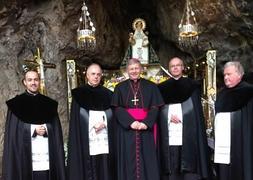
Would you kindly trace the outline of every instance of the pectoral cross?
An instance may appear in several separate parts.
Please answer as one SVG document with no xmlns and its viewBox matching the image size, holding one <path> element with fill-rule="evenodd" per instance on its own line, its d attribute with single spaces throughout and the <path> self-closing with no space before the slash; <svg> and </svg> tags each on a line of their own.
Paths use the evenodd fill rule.
<svg viewBox="0 0 253 180">
<path fill-rule="evenodd" d="M 138 99 L 137 99 L 136 95 L 134 95 L 134 99 L 130 100 L 135 103 L 133 104 L 136 106 L 138 101 L 140 100 Z"/>
</svg>

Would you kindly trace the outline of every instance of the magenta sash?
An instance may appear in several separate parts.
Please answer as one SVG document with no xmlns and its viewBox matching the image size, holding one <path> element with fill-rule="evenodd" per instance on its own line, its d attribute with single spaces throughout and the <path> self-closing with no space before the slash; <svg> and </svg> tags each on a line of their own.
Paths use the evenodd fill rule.
<svg viewBox="0 0 253 180">
<path fill-rule="evenodd" d="M 147 109 L 139 108 L 131 108 L 127 109 L 127 112 L 137 121 L 141 121 L 145 119 L 147 115 L 148 111 Z"/>
<path fill-rule="evenodd" d="M 136 121 L 140 121 L 139 122 L 144 120 L 147 116 L 148 110 L 143 108 L 128 108 L 127 111 Z M 153 127 L 153 131 L 155 144 L 156 144 L 157 134 L 157 124 L 155 123 Z"/>
</svg>

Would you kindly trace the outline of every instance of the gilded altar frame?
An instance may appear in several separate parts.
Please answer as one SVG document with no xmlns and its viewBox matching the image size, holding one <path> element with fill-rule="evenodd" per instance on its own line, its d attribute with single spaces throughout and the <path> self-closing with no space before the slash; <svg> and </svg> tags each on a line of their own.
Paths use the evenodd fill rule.
<svg viewBox="0 0 253 180">
<path fill-rule="evenodd" d="M 216 50 L 208 50 L 206 54 L 206 63 L 205 76 L 203 80 L 203 85 L 204 89 L 203 94 L 203 104 L 205 119 L 206 119 L 207 131 L 208 136 L 213 136 L 213 131 L 215 112 L 215 107 L 214 107 L 216 99 L 217 92 L 216 77 Z"/>
</svg>

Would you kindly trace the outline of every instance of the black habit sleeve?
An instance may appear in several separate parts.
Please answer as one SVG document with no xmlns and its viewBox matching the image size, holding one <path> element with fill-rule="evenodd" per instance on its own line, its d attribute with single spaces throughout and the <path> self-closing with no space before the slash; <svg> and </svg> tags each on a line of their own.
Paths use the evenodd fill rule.
<svg viewBox="0 0 253 180">
<path fill-rule="evenodd" d="M 151 130 L 153 126 L 156 121 L 158 114 L 158 108 L 154 107 L 150 109 L 147 116 L 142 122 L 148 126 L 148 130 L 149 129 Z"/>
<path fill-rule="evenodd" d="M 6 122 L 5 127 L 4 145 L 3 160 L 3 180 L 24 179 L 32 179 L 32 163 L 31 140 L 31 124 L 21 121 L 13 112 L 8 109 Z M 50 174 L 50 180 L 65 180 L 65 166 L 63 145 L 62 132 L 59 118 L 56 116 L 46 123 L 48 132 L 49 152 Z"/>
<path fill-rule="evenodd" d="M 132 117 L 126 110 L 125 108 L 121 107 L 117 107 L 115 110 L 115 115 L 118 121 L 122 127 L 126 129 L 130 129 L 130 125 L 135 121 Z"/>
<path fill-rule="evenodd" d="M 80 114 L 80 107 L 79 105 L 73 97 L 71 111 L 71 120 L 69 126 L 69 131 L 68 152 L 68 157 L 67 162 L 68 166 L 67 171 L 67 175 L 68 179 L 73 179 L 71 178 L 76 177 L 76 179 L 84 179 L 85 176 L 87 176 L 87 172 L 82 170 L 86 170 L 85 165 L 83 159 L 88 156 L 89 152 L 88 148 L 83 148 L 82 143 L 82 142 L 86 143 L 89 141 L 88 136 L 87 130 L 88 124 L 84 125 L 82 125 L 87 127 L 82 129 L 85 132 L 79 131 L 83 128 L 81 128 L 82 124 L 81 125 Z"/>
</svg>

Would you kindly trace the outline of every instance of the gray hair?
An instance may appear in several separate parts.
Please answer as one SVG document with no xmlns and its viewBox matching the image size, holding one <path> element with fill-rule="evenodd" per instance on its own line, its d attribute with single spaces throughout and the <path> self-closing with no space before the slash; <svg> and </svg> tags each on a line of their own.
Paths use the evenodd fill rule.
<svg viewBox="0 0 253 180">
<path fill-rule="evenodd" d="M 126 66 L 127 68 L 129 65 L 136 64 L 140 64 L 138 65 L 142 66 L 140 61 L 138 61 L 140 60 L 136 58 L 132 58 L 128 60 Z"/>
<path fill-rule="evenodd" d="M 224 66 L 224 69 L 230 66 L 234 66 L 238 74 L 240 74 L 242 77 L 244 74 L 244 69 L 240 62 L 238 61 L 231 61 L 227 62 Z"/>
</svg>

